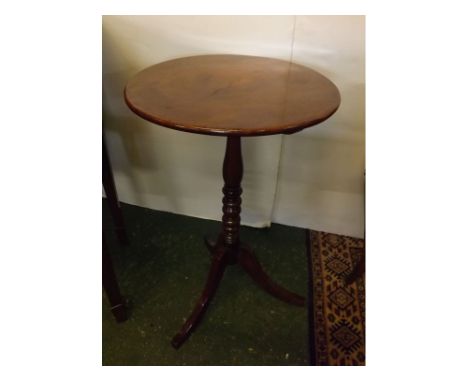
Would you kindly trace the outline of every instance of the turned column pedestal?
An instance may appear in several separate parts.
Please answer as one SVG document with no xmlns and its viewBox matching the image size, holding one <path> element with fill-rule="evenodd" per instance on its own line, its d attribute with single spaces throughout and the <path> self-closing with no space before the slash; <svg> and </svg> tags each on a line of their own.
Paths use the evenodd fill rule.
<svg viewBox="0 0 468 382">
<path fill-rule="evenodd" d="M 299 306 L 305 306 L 304 298 L 283 288 L 271 280 L 265 272 L 251 250 L 244 244 L 240 242 L 240 229 L 241 195 L 242 191 L 241 184 L 243 169 L 241 146 L 241 137 L 227 137 L 226 149 L 223 166 L 223 177 L 225 183 L 223 189 L 223 208 L 222 229 L 215 243 L 205 237 L 205 242 L 212 255 L 212 262 L 208 277 L 203 292 L 190 316 L 186 321 L 179 332 L 172 340 L 172 345 L 178 349 L 188 338 L 201 320 L 220 283 L 227 265 L 239 264 L 252 278 L 260 287 L 273 296 L 288 303 Z"/>
</svg>

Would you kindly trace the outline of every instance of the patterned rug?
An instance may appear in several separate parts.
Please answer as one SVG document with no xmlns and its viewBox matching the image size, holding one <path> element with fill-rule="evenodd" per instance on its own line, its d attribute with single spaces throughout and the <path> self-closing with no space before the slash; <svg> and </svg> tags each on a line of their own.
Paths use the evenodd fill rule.
<svg viewBox="0 0 468 382">
<path fill-rule="evenodd" d="M 356 274 L 356 266 L 364 265 L 364 240 L 338 235 L 308 230 L 308 244 L 310 281 L 309 306 L 311 364 L 319 366 L 365 366 L 365 279 L 363 273 L 353 278 L 349 277 Z"/>
</svg>

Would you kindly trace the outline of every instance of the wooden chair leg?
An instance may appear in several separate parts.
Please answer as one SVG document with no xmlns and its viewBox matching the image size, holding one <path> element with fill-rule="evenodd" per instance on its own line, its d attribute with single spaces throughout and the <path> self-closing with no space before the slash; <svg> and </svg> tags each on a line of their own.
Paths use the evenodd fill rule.
<svg viewBox="0 0 468 382">
<path fill-rule="evenodd" d="M 102 243 L 102 280 L 103 286 L 109 300 L 111 306 L 111 310 L 117 322 L 122 322 L 128 319 L 127 308 L 124 300 L 121 295 L 119 287 L 110 255 L 103 234 Z"/>
<path fill-rule="evenodd" d="M 110 162 L 105 142 L 103 135 L 102 142 L 102 173 L 103 185 L 107 198 L 111 213 L 114 223 L 115 227 L 115 231 L 121 244 L 127 245 L 129 241 L 128 242 L 128 237 L 125 229 L 122 211 L 119 203 L 114 180 L 112 173 L 111 163 Z"/>
<path fill-rule="evenodd" d="M 355 267 L 352 271 L 346 278 L 346 284 L 348 285 L 352 283 L 358 279 L 359 278 L 364 276 L 365 272 L 365 258 L 363 255 L 359 260 Z"/>
</svg>

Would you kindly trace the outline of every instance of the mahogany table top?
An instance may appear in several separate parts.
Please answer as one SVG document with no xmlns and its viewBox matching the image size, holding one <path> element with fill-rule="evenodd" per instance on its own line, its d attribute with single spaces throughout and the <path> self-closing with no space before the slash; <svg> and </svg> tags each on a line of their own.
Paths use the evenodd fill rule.
<svg viewBox="0 0 468 382">
<path fill-rule="evenodd" d="M 324 76 L 313 70 L 304 66 L 277 59 L 251 56 L 231 55 L 202 55 L 181 58 L 163 62 L 147 68 L 135 75 L 128 83 L 125 89 L 125 100 L 130 109 L 146 120 L 174 129 L 201 134 L 228 136 L 252 136 L 278 134 L 289 134 L 320 123 L 332 115 L 337 109 L 340 103 L 340 95 L 336 86 Z"/>
</svg>

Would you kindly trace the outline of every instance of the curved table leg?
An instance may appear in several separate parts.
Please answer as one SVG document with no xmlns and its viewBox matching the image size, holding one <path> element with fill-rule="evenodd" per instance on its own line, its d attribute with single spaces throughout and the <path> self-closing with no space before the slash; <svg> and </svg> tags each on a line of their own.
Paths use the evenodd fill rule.
<svg viewBox="0 0 468 382">
<path fill-rule="evenodd" d="M 217 251 L 214 255 L 208 277 L 203 292 L 190 316 L 184 324 L 177 335 L 173 338 L 171 343 L 174 348 L 178 348 L 187 340 L 202 318 L 218 287 L 227 265 L 227 256 L 225 251 Z"/>
<path fill-rule="evenodd" d="M 238 259 L 239 263 L 242 267 L 258 285 L 271 295 L 289 304 L 300 306 L 305 306 L 305 298 L 295 293 L 289 291 L 277 284 L 266 274 L 258 260 L 250 250 L 246 248 L 241 248 Z"/>
</svg>

